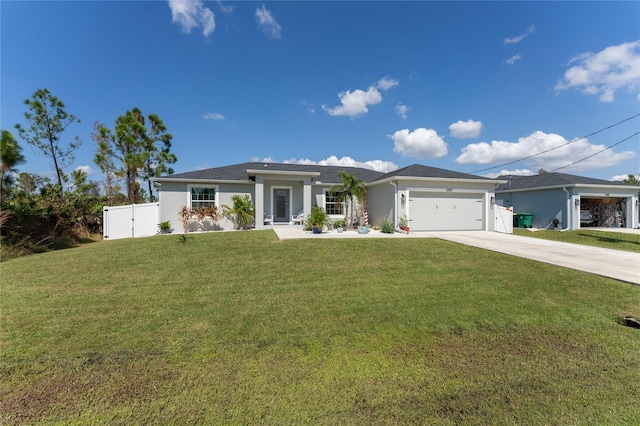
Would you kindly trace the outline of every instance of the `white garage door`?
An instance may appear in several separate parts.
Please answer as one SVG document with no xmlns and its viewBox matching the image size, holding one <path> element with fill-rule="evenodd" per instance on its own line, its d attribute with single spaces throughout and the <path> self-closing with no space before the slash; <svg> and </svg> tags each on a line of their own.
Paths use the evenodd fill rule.
<svg viewBox="0 0 640 426">
<path fill-rule="evenodd" d="M 448 194 L 411 191 L 409 198 L 409 227 L 413 231 L 460 230 L 483 230 L 483 194 L 464 194 L 454 193 Z"/>
</svg>

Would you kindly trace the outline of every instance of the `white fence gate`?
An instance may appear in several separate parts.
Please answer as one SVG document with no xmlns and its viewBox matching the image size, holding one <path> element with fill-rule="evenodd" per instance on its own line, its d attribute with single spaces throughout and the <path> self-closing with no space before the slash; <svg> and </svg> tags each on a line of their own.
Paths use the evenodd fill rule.
<svg viewBox="0 0 640 426">
<path fill-rule="evenodd" d="M 511 207 L 503 207 L 498 205 L 494 205 L 495 219 L 495 226 L 494 228 L 496 232 L 511 234 L 513 233 L 513 212 Z"/>
<path fill-rule="evenodd" d="M 159 212 L 159 203 L 136 204 L 121 206 L 103 206 L 103 236 L 104 240 L 112 240 L 126 238 L 132 238 L 151 236 L 156 234 L 158 230 Z"/>
</svg>

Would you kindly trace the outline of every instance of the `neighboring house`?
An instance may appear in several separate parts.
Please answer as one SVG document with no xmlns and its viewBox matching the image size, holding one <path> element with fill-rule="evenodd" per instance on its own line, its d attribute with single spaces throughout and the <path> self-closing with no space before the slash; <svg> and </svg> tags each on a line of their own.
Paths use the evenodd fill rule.
<svg viewBox="0 0 640 426">
<path fill-rule="evenodd" d="M 500 176 L 507 181 L 496 188 L 496 202 L 506 207 L 513 207 L 515 212 L 533 214 L 532 227 L 537 228 L 556 228 L 573 230 L 588 226 L 638 228 L 638 192 L 640 187 L 623 183 L 559 173 L 543 173 L 538 175 L 528 176 Z"/>
<path fill-rule="evenodd" d="M 154 179 L 160 186 L 159 196 L 160 210 L 160 221 L 170 221 L 176 229 L 181 222 L 178 212 L 184 206 L 194 209 L 200 206 L 214 205 L 218 207 L 231 204 L 231 197 L 236 194 L 249 195 L 254 203 L 257 216 L 256 229 L 265 227 L 262 215 L 273 215 L 273 223 L 290 223 L 291 217 L 301 212 L 306 216 L 314 205 L 321 205 L 333 219 L 343 219 L 346 214 L 346 202 L 340 203 L 329 191 L 331 187 L 342 183 L 338 173 L 343 170 L 366 182 L 368 198 L 366 207 L 369 224 L 375 224 L 387 216 L 397 225 L 399 218 L 406 214 L 412 231 L 444 230 L 494 230 L 493 210 L 495 186 L 507 180 L 497 180 L 415 164 L 386 174 L 364 168 L 257 162 L 251 162 L 166 176 Z M 219 225 L 224 229 L 231 229 L 233 224 L 223 219 Z"/>
</svg>

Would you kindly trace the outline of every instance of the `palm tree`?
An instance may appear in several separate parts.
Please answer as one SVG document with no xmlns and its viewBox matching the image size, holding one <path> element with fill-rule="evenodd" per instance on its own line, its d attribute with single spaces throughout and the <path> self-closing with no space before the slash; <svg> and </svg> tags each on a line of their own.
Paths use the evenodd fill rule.
<svg viewBox="0 0 640 426">
<path fill-rule="evenodd" d="M 623 182 L 628 184 L 635 185 L 640 185 L 640 175 L 638 176 L 636 176 L 632 174 L 628 174 L 627 178 L 623 179 Z"/>
<path fill-rule="evenodd" d="M 233 206 L 223 205 L 223 215 L 231 220 L 234 224 L 234 228 L 237 230 L 249 228 L 255 216 L 255 208 L 251 201 L 250 195 L 243 195 L 236 194 L 232 196 Z"/>
<path fill-rule="evenodd" d="M 341 170 L 338 174 L 342 180 L 342 184 L 336 185 L 329 189 L 330 194 L 335 195 L 340 199 L 346 198 L 349 202 L 350 207 L 349 212 L 349 219 L 348 226 L 354 223 L 353 218 L 355 207 L 354 201 L 357 200 L 360 205 L 363 207 L 366 199 L 366 191 L 365 182 L 362 180 L 357 178 L 352 174 Z"/>
<path fill-rule="evenodd" d="M 640 175 L 636 176 L 632 174 L 628 174 L 627 178 L 623 179 L 623 182 L 632 185 L 636 185 L 640 186 Z M 638 194 L 640 198 L 640 190 L 638 193 Z"/>
</svg>

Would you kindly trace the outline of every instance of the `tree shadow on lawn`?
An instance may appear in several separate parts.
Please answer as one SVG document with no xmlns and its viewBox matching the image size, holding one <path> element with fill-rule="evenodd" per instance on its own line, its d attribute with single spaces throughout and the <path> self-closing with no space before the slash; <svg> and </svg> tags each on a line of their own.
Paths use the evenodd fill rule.
<svg viewBox="0 0 640 426">
<path fill-rule="evenodd" d="M 616 238 L 608 236 L 596 235 L 581 232 L 577 234 L 582 237 L 586 237 L 597 240 L 597 241 L 605 243 L 618 244 L 623 243 L 639 245 L 640 247 L 640 238 L 638 241 L 634 241 L 626 239 Z"/>
</svg>

